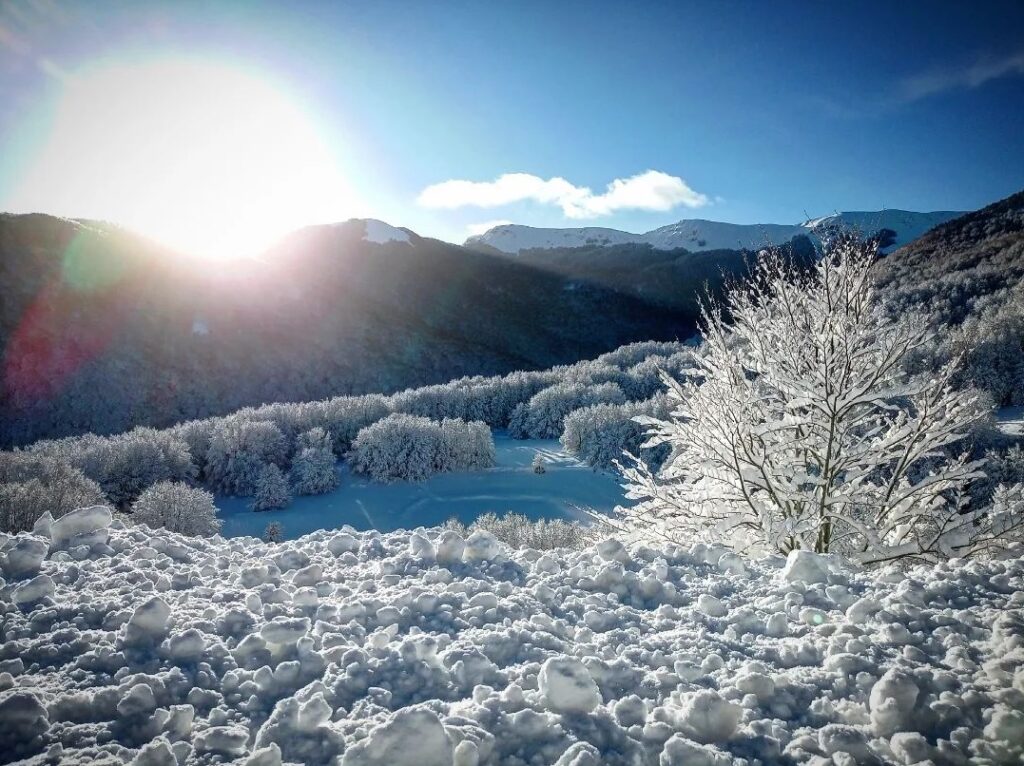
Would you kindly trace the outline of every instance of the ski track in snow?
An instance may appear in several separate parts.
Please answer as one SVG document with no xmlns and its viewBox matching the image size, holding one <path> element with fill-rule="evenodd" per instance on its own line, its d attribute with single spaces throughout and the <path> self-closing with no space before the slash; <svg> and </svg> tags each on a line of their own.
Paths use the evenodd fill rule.
<svg viewBox="0 0 1024 766">
<path fill-rule="evenodd" d="M 612 765 L 901 764 L 1020 763 L 1024 745 L 1024 559 L 862 572 L 833 557 L 802 553 L 754 561 L 715 547 L 627 548 L 612 540 L 579 552 L 509 551 L 483 532 L 464 539 L 436 528 L 394 532 L 322 531 L 274 546 L 250 538 L 199 539 L 112 522 L 109 510 L 96 506 L 38 526 L 33 534 L 0 537 L 0 762 L 158 765 L 231 763 L 266 766 L 284 763 L 360 766 Z"/>
</svg>

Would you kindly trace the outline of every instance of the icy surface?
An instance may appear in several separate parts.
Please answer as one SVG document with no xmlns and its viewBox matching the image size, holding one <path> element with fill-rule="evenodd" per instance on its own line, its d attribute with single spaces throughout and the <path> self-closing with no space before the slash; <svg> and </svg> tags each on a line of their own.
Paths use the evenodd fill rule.
<svg viewBox="0 0 1024 766">
<path fill-rule="evenodd" d="M 343 766 L 600 765 L 910 764 L 1019 763 L 1024 747 L 1024 560 L 864 572 L 831 557 L 742 559 L 709 546 L 653 549 L 608 541 L 582 551 L 510 551 L 485 534 L 465 540 L 435 527 L 389 533 L 327 530 L 273 546 L 249 538 L 194 539 L 114 522 L 103 529 L 105 543 L 48 550 L 36 573 L 37 536 L 0 537 L 0 554 L 26 576 L 0 582 L 0 762 L 95 764 L 339 764 Z"/>
<path fill-rule="evenodd" d="M 248 498 L 218 497 L 216 501 L 225 536 L 261 536 L 270 521 L 280 522 L 286 538 L 292 539 L 322 528 L 337 528 L 347 524 L 359 529 L 390 530 L 442 524 L 452 516 L 468 524 L 484 513 L 513 511 L 531 518 L 585 518 L 580 507 L 606 512 L 627 501 L 618 476 L 593 469 L 563 451 L 557 440 L 515 440 L 502 433 L 495 434 L 496 467 L 481 471 L 440 474 L 421 482 L 376 483 L 343 470 L 338 489 L 328 494 L 295 498 L 289 507 L 277 511 L 251 512 Z M 547 472 L 537 475 L 531 463 L 538 454 L 544 462 Z"/>
<path fill-rule="evenodd" d="M 895 241 L 886 249 L 890 250 L 913 241 L 935 226 L 962 215 L 960 212 L 940 211 L 925 213 L 897 210 L 843 212 L 807 221 L 801 224 L 736 224 L 698 219 L 684 220 L 641 234 L 635 234 L 614 229 L 590 227 L 576 228 L 537 228 L 512 224 L 503 224 L 468 239 L 465 245 L 483 244 L 513 255 L 524 249 L 572 247 L 634 243 L 649 244 L 658 249 L 684 248 L 692 252 L 722 249 L 758 249 L 770 245 L 785 244 L 798 235 L 818 236 L 821 232 L 836 226 L 870 235 L 882 229 L 890 229 L 896 233 Z"/>
</svg>

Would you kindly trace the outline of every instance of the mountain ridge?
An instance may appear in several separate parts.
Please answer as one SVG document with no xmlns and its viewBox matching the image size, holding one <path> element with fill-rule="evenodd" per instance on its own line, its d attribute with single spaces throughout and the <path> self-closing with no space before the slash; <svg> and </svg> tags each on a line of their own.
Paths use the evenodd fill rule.
<svg viewBox="0 0 1024 766">
<path fill-rule="evenodd" d="M 685 249 L 694 252 L 729 249 L 736 250 L 756 250 L 764 247 L 787 244 L 796 237 L 803 236 L 819 239 L 834 231 L 856 231 L 867 236 L 874 236 L 885 230 L 891 231 L 893 235 L 884 239 L 883 250 L 889 250 L 903 246 L 935 227 L 963 215 L 961 211 L 942 211 L 920 212 L 892 209 L 876 211 L 845 211 L 791 225 L 770 223 L 738 224 L 700 219 L 686 219 L 639 234 L 603 227 L 555 228 L 532 227 L 516 224 L 502 224 L 465 240 L 465 247 L 489 249 L 514 256 L 525 250 L 633 244 L 648 244 L 659 250 Z"/>
</svg>

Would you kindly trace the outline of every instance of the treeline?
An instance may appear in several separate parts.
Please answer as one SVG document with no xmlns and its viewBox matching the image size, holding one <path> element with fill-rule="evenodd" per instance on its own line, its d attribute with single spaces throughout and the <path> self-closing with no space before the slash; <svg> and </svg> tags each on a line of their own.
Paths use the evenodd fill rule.
<svg viewBox="0 0 1024 766">
<path fill-rule="evenodd" d="M 8 531 L 30 528 L 45 510 L 56 517 L 86 503 L 105 502 L 129 510 L 146 489 L 163 482 L 183 483 L 221 494 L 251 497 L 256 510 L 286 505 L 292 494 L 316 494 L 336 487 L 335 460 L 349 460 L 352 469 L 378 480 L 419 479 L 438 471 L 484 467 L 494 460 L 489 428 L 508 429 L 519 437 L 559 438 L 569 415 L 575 418 L 567 446 L 596 465 L 607 465 L 611 456 L 639 446 L 640 427 L 629 419 L 637 414 L 654 414 L 662 408 L 660 370 L 677 375 L 690 364 L 691 350 L 677 342 L 646 342 L 628 345 L 593 360 L 536 372 L 517 372 L 502 376 L 465 378 L 390 395 L 347 396 L 305 403 L 283 403 L 244 409 L 227 416 L 188 421 L 166 429 L 139 428 L 114 436 L 87 435 L 39 442 L 23 450 L 0 453 L 0 527 Z M 612 419 L 621 427 L 614 438 L 604 427 Z"/>
</svg>

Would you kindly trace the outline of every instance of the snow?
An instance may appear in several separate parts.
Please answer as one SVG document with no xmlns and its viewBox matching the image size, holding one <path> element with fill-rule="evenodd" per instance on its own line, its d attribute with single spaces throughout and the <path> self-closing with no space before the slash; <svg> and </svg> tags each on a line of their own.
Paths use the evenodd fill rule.
<svg viewBox="0 0 1024 766">
<path fill-rule="evenodd" d="M 341 766 L 452 766 L 454 757 L 453 745 L 436 713 L 429 709 L 402 709 L 389 721 L 373 729 L 367 738 L 346 752 Z"/>
<path fill-rule="evenodd" d="M 785 244 L 796 236 L 805 235 L 816 238 L 831 227 L 839 227 L 869 235 L 886 228 L 896 232 L 896 240 L 886 250 L 891 250 L 913 241 L 932 228 L 964 214 L 960 212 L 940 211 L 923 213 L 898 210 L 841 212 L 796 224 L 737 224 L 699 219 L 684 220 L 640 234 L 599 227 L 569 228 L 537 228 L 512 224 L 499 225 L 466 240 L 466 246 L 486 245 L 509 254 L 518 254 L 521 250 L 635 243 L 649 244 L 658 249 L 684 248 L 692 252 L 723 249 L 758 249 L 771 245 Z"/>
<path fill-rule="evenodd" d="M 285 509 L 255 513 L 249 509 L 248 498 L 218 497 L 216 501 L 225 536 L 261 536 L 271 521 L 281 522 L 285 538 L 294 538 L 322 528 L 338 528 L 347 524 L 357 529 L 377 529 L 383 531 L 441 524 L 453 515 L 467 524 L 486 512 L 514 511 L 530 518 L 587 518 L 582 507 L 605 513 L 620 504 L 627 504 L 618 476 L 593 469 L 563 451 L 557 440 L 514 440 L 504 434 L 495 433 L 496 467 L 480 471 L 439 474 L 421 482 L 378 483 L 354 475 L 342 468 L 339 488 L 330 494 L 298 497 Z M 544 474 L 536 474 L 531 467 L 535 455 L 542 455 L 547 469 Z"/>
<path fill-rule="evenodd" d="M 1010 437 L 1024 437 L 1024 406 L 1009 406 L 997 409 L 995 414 L 996 426 L 1001 432 Z"/>
<path fill-rule="evenodd" d="M 790 582 L 799 581 L 809 584 L 823 583 L 828 581 L 828 570 L 825 559 L 811 552 L 802 550 L 793 550 L 788 554 L 786 563 L 781 572 L 781 576 Z"/>
<path fill-rule="evenodd" d="M 362 222 L 365 228 L 363 238 L 364 240 L 372 243 L 381 244 L 392 242 L 402 242 L 406 243 L 410 242 L 410 238 L 409 233 L 404 230 L 375 219 L 364 219 Z"/>
<path fill-rule="evenodd" d="M 101 544 L 106 541 L 107 529 L 112 519 L 111 509 L 106 506 L 98 505 L 75 510 L 59 518 L 50 525 L 49 534 L 53 548 L 58 549 Z"/>
<path fill-rule="evenodd" d="M 584 665 L 578 659 L 559 657 L 547 659 L 540 670 L 538 677 L 539 690 L 549 709 L 559 713 L 589 713 L 601 703 L 600 691 Z"/>
<path fill-rule="evenodd" d="M 580 551 L 511 550 L 483 534 L 468 541 L 437 526 L 395 531 L 324 530 L 276 545 L 249 538 L 192 538 L 113 520 L 103 530 L 107 538 L 77 558 L 59 547 L 49 548 L 36 576 L 0 583 L 0 760 L 76 764 L 346 764 L 652 766 L 667 764 L 906 764 L 1019 763 L 1024 751 L 1024 559 L 865 570 L 833 557 L 794 557 L 807 575 L 787 579 L 777 558 L 726 560 L 718 548 L 629 545 L 610 540 Z M 10 553 L 35 536 L 0 537 L 0 556 L 10 562 Z"/>
<path fill-rule="evenodd" d="M 13 579 L 22 579 L 33 576 L 38 573 L 49 548 L 48 542 L 40 538 L 26 536 L 18 540 L 14 546 L 7 550 L 5 554 L 0 560 L 0 569 L 6 577 Z"/>
</svg>

